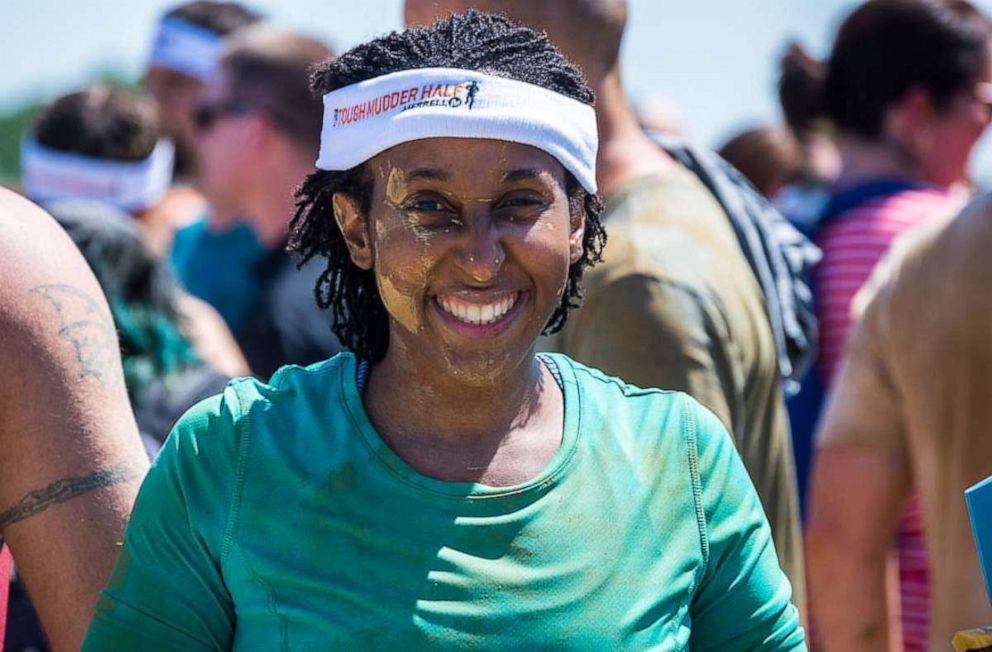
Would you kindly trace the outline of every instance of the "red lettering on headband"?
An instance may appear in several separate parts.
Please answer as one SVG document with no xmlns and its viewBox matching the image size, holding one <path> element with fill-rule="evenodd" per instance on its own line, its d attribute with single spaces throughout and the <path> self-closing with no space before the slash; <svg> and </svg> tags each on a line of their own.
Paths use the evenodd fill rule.
<svg viewBox="0 0 992 652">
<path fill-rule="evenodd" d="M 447 83 L 434 85 L 428 84 L 421 87 L 410 87 L 401 91 L 394 91 L 351 106 L 337 108 L 336 112 L 337 125 L 341 126 L 356 123 L 419 100 L 423 102 L 430 100 L 429 106 L 438 106 L 447 104 L 441 98 L 460 97 L 465 92 L 466 84 L 462 83 L 452 84 Z"/>
</svg>

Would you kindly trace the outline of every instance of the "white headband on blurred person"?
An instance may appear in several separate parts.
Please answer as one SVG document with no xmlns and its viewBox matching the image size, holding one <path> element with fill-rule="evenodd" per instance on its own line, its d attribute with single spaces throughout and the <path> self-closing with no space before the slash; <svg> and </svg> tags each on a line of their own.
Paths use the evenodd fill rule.
<svg viewBox="0 0 992 652">
<path fill-rule="evenodd" d="M 151 154 L 145 159 L 138 161 L 122 161 L 99 158 L 47 148 L 29 138 L 22 143 L 21 160 L 24 192 L 31 200 L 42 204 L 53 201 L 73 198 L 101 200 L 129 212 L 145 209 L 158 201 L 166 194 L 171 183 L 174 157 L 173 143 L 165 139 L 159 141 Z"/>
<path fill-rule="evenodd" d="M 168 17 L 161 20 L 153 45 L 149 65 L 162 67 L 186 74 L 203 81 L 216 69 L 222 48 L 222 37 L 206 28 L 199 26 L 177 17 Z"/>
<path fill-rule="evenodd" d="M 443 68 L 424 68 L 398 72 L 363 81 L 331 92 L 324 96 L 324 112 L 320 151 L 316 167 L 323 170 L 348 170 L 397 144 L 426 138 L 449 137 L 494 139 L 530 145 L 553 155 L 591 194 L 596 192 L 595 164 L 598 144 L 595 112 L 592 106 L 536 85 L 468 70 Z"/>
</svg>

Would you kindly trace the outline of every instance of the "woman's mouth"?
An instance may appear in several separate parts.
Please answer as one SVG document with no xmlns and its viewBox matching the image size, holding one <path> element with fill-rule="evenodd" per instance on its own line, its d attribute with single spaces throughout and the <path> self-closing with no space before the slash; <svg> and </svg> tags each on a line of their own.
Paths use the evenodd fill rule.
<svg viewBox="0 0 992 652">
<path fill-rule="evenodd" d="M 475 326 L 486 326 L 497 322 L 510 312 L 515 305 L 519 297 L 519 293 L 512 293 L 484 302 L 469 301 L 452 295 L 436 294 L 437 303 L 445 313 L 465 324 Z"/>
</svg>

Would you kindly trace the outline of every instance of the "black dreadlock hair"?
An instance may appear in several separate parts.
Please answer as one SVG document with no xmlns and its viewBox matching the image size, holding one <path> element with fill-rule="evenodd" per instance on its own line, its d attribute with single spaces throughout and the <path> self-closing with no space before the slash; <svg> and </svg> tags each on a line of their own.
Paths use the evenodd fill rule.
<svg viewBox="0 0 992 652">
<path fill-rule="evenodd" d="M 579 69 L 552 44 L 548 37 L 500 16 L 470 10 L 464 14 L 452 15 L 429 26 L 389 34 L 358 46 L 316 68 L 311 77 L 311 88 L 318 97 L 342 87 L 387 74 L 416 68 L 445 67 L 477 71 L 534 84 L 592 106 L 594 97 Z M 308 176 L 296 192 L 296 213 L 290 225 L 289 250 L 302 255 L 301 266 L 318 255 L 327 257 L 327 266 L 317 280 L 314 291 L 319 307 L 333 310 L 333 333 L 361 359 L 378 363 L 388 348 L 388 315 L 380 297 L 373 271 L 362 270 L 351 262 L 346 244 L 334 218 L 332 198 L 336 192 L 353 196 L 367 215 L 371 207 L 372 177 L 364 164 L 346 171 L 318 171 Z M 580 282 L 583 270 L 601 260 L 607 236 L 600 219 L 603 205 L 597 195 L 585 192 L 574 176 L 566 171 L 566 190 L 572 215 L 585 211 L 585 230 L 582 257 L 570 266 L 565 291 L 543 332 L 555 333 L 564 326 L 569 309 L 577 307 L 582 295 Z"/>
</svg>

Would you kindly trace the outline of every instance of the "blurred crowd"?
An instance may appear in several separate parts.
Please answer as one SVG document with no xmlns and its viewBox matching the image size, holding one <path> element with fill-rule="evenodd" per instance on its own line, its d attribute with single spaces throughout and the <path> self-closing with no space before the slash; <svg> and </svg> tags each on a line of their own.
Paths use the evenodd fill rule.
<svg viewBox="0 0 992 652">
<path fill-rule="evenodd" d="M 713 152 L 687 141 L 674 97 L 634 105 L 625 97 L 616 62 L 623 22 L 557 14 L 538 26 L 584 70 L 594 90 L 601 147 L 597 163 L 607 240 L 604 262 L 586 273 L 584 303 L 563 331 L 540 344 L 640 386 L 685 390 L 713 411 L 728 428 L 765 508 L 781 566 L 790 581 L 813 648 L 828 650 L 947 649 L 955 632 L 992 623 L 962 492 L 992 473 L 992 292 L 992 201 L 980 195 L 968 175 L 969 156 L 992 119 L 992 20 L 965 0 L 866 0 L 843 20 L 822 62 L 794 42 L 781 55 L 778 90 L 783 122 L 742 131 Z M 196 0 L 169 9 L 158 25 L 140 93 L 102 83 L 74 90 L 44 106 L 23 138 L 21 194 L 51 214 L 83 255 L 106 297 L 119 341 L 126 392 L 148 457 L 154 459 L 177 419 L 198 401 L 221 392 L 230 379 L 251 374 L 264 380 L 285 364 L 310 365 L 345 350 L 323 283 L 330 282 L 324 260 L 288 253 L 298 185 L 316 166 L 324 106 L 310 91 L 311 67 L 335 55 L 325 43 L 269 25 L 265 16 L 237 3 Z M 17 571 L 12 574 L 4 650 L 49 649 Z M 405 8 L 408 25 L 435 20 L 437 3 L 410 1 Z M 442 2 L 444 13 L 474 7 L 501 10 L 500 2 Z M 93 342 L 83 342 L 80 355 L 95 355 Z"/>
</svg>

